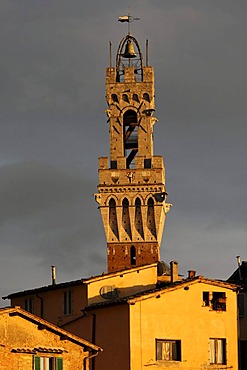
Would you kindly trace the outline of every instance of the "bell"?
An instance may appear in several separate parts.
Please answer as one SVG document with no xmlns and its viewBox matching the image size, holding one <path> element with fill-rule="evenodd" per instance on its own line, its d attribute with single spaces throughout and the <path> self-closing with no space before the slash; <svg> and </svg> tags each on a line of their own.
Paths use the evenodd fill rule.
<svg viewBox="0 0 247 370">
<path fill-rule="evenodd" d="M 124 58 L 135 58 L 137 56 L 135 52 L 134 46 L 131 41 L 132 40 L 128 40 L 126 44 L 125 51 L 123 55 Z"/>
</svg>

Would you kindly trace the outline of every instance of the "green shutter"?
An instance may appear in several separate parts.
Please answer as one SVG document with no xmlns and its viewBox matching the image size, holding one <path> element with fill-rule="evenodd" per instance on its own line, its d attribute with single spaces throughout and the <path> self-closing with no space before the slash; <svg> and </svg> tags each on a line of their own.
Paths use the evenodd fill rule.
<svg viewBox="0 0 247 370">
<path fill-rule="evenodd" d="M 40 357 L 39 356 L 35 356 L 34 359 L 34 370 L 40 370 Z"/>
<path fill-rule="evenodd" d="M 56 370 L 63 370 L 63 358 L 58 357 L 57 359 L 56 357 Z"/>
</svg>

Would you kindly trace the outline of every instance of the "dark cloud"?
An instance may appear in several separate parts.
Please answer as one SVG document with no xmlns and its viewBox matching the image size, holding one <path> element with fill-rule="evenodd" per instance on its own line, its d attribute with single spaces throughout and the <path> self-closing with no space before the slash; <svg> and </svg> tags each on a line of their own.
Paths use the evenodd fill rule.
<svg viewBox="0 0 247 370">
<path fill-rule="evenodd" d="M 114 54 L 119 42 L 127 31 L 126 25 L 117 22 L 117 17 L 127 12 L 127 6 L 119 1 L 91 1 L 86 3 L 78 0 L 43 2 L 6 0 L 0 2 L 0 45 L 1 49 L 0 70 L 0 230 L 2 295 L 18 290 L 50 283 L 50 264 L 57 264 L 59 281 L 70 280 L 104 271 L 106 263 L 106 247 L 99 212 L 92 196 L 97 186 L 97 157 L 107 155 L 109 151 L 108 128 L 103 111 L 106 107 L 104 95 L 105 68 L 109 63 L 108 41 L 112 39 Z M 245 1 L 219 0 L 215 2 L 204 0 L 135 0 L 131 6 L 130 13 L 142 19 L 130 25 L 144 52 L 145 38 L 149 39 L 149 63 L 155 67 L 156 87 L 156 115 L 159 120 L 154 129 L 155 152 L 164 156 L 167 170 L 167 184 L 170 202 L 175 205 L 168 215 L 162 246 L 162 256 L 166 261 L 178 259 L 183 274 L 190 268 L 208 276 L 226 278 L 236 268 L 235 256 L 239 254 L 246 259 L 246 189 L 247 87 L 246 67 L 247 61 L 247 29 L 246 18 L 247 6 Z"/>
</svg>

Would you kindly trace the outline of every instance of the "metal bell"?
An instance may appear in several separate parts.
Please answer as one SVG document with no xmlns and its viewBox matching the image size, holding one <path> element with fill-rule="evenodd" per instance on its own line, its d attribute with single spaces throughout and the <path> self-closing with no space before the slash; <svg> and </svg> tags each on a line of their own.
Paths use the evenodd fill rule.
<svg viewBox="0 0 247 370">
<path fill-rule="evenodd" d="M 132 40 L 128 40 L 126 44 L 125 51 L 123 55 L 124 58 L 135 58 L 137 56 L 135 52 L 134 46 L 131 41 Z"/>
</svg>

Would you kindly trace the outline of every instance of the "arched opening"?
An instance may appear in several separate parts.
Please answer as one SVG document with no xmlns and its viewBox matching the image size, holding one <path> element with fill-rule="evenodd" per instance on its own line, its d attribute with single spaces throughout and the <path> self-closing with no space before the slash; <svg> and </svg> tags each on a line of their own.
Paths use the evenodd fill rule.
<svg viewBox="0 0 247 370">
<path fill-rule="evenodd" d="M 119 237 L 118 228 L 117 220 L 116 209 L 116 204 L 115 199 L 111 198 L 109 202 L 109 224 L 110 228 L 115 236 L 118 238 Z"/>
<path fill-rule="evenodd" d="M 143 60 L 141 51 L 139 45 L 137 41 L 132 35 L 129 34 L 123 38 L 120 43 L 118 49 L 116 57 L 116 82 L 125 82 L 125 67 L 133 67 L 134 71 L 135 80 L 139 82 L 143 80 Z"/>
<path fill-rule="evenodd" d="M 131 266 L 136 265 L 136 248 L 133 246 L 131 246 L 130 251 L 130 262 Z"/>
<path fill-rule="evenodd" d="M 131 227 L 130 223 L 129 206 L 129 202 L 127 198 L 124 198 L 122 202 L 122 226 L 127 235 L 125 236 L 128 236 L 131 240 Z"/>
<path fill-rule="evenodd" d="M 143 239 L 144 237 L 143 224 L 142 219 L 141 206 L 141 202 L 140 198 L 136 198 L 135 203 L 135 226 L 136 230 Z"/>
<path fill-rule="evenodd" d="M 147 226 L 152 235 L 156 238 L 156 231 L 155 222 L 154 205 L 154 201 L 152 197 L 151 196 L 148 200 L 148 204 L 147 221 Z"/>
<path fill-rule="evenodd" d="M 124 133 L 124 156 L 126 156 L 126 167 L 129 168 L 134 168 L 134 159 L 138 151 L 138 130 L 137 117 L 137 113 L 133 110 L 129 110 L 124 113 L 123 117 Z"/>
</svg>

